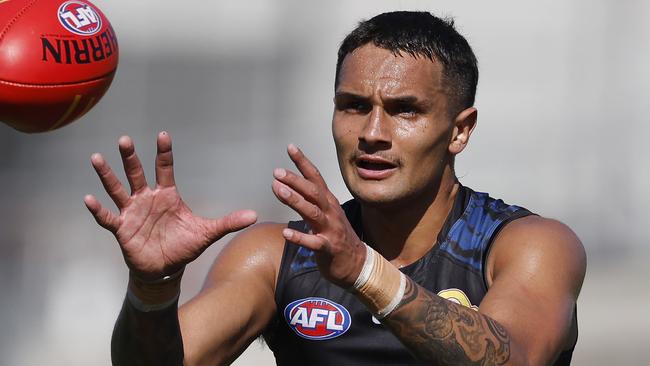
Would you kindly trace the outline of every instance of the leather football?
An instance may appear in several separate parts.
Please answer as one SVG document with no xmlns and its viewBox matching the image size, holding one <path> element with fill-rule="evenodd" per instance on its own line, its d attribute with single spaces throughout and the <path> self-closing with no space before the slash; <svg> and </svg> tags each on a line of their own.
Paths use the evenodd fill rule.
<svg viewBox="0 0 650 366">
<path fill-rule="evenodd" d="M 119 49 L 115 32 L 105 15 L 93 4 L 85 0 L 66 1 L 62 0 L 0 0 L 0 121 L 20 131 L 29 133 L 50 131 L 66 125 L 86 114 L 103 96 L 112 82 L 118 65 Z"/>
</svg>

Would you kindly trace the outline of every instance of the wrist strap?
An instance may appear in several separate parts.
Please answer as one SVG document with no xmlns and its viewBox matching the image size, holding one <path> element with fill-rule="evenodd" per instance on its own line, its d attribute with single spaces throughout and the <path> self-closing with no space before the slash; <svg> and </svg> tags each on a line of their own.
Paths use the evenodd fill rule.
<svg viewBox="0 0 650 366">
<path fill-rule="evenodd" d="M 146 285 L 154 285 L 166 283 L 176 279 L 180 277 L 184 272 L 185 267 L 184 266 L 176 272 L 170 275 L 163 276 L 162 278 L 151 280 L 146 280 L 136 276 L 131 272 L 129 276 L 138 282 L 138 283 Z"/>
<path fill-rule="evenodd" d="M 180 278 L 184 271 L 184 267 L 174 273 L 155 280 L 144 280 L 130 273 L 130 283 L 127 289 L 126 297 L 129 303 L 138 310 L 145 312 L 158 311 L 169 307 L 177 302 L 180 296 Z M 170 299 L 162 302 L 157 302 L 156 298 Z"/>
<path fill-rule="evenodd" d="M 358 277 L 353 285 L 354 289 L 358 290 L 364 285 L 368 282 L 370 276 L 374 266 L 374 261 L 375 251 L 369 246 L 364 242 L 363 243 L 366 250 L 366 255 L 362 269 Z"/>
<path fill-rule="evenodd" d="M 395 310 L 401 301 L 403 299 L 406 285 L 406 276 L 400 272 L 400 283 L 397 291 L 389 304 L 385 308 L 381 309 L 376 312 L 375 317 L 380 320 L 386 317 Z"/>
<path fill-rule="evenodd" d="M 366 248 L 366 257 L 361 271 L 352 288 L 359 294 L 362 300 L 375 316 L 379 320 L 384 318 L 397 308 L 404 295 L 406 284 L 406 276 L 382 256 L 365 243 L 363 243 Z"/>
<path fill-rule="evenodd" d="M 177 302 L 180 296 L 180 291 L 171 299 L 165 302 L 157 304 L 149 304 L 145 303 L 140 299 L 128 288 L 126 297 L 128 301 L 133 307 L 142 312 L 149 312 L 162 310 L 169 307 Z"/>
</svg>

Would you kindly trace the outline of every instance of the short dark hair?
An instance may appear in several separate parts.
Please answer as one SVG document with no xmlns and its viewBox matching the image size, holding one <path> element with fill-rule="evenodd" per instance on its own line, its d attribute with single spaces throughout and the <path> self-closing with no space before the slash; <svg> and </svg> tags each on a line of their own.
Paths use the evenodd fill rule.
<svg viewBox="0 0 650 366">
<path fill-rule="evenodd" d="M 345 57 L 358 48 L 370 43 L 399 55 L 404 52 L 416 57 L 421 56 L 440 62 L 443 67 L 443 81 L 446 85 L 450 99 L 451 112 L 457 113 L 461 110 L 470 107 L 474 104 L 478 75 L 477 60 L 470 46 L 464 37 L 457 32 L 452 19 L 441 19 L 427 12 L 398 11 L 381 14 L 362 22 L 349 34 L 344 39 L 338 51 L 338 58 L 336 67 L 335 88 L 338 87 L 340 70 Z"/>
</svg>

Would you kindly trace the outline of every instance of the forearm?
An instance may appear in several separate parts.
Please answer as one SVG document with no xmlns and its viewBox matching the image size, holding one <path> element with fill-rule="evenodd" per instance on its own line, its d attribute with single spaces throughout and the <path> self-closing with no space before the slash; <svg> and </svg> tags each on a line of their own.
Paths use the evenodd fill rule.
<svg viewBox="0 0 650 366">
<path fill-rule="evenodd" d="M 511 339 L 505 328 L 492 319 L 476 311 L 442 298 L 419 286 L 371 248 L 367 247 L 367 254 L 362 270 L 353 286 L 358 297 L 378 319 L 382 321 L 420 361 L 437 365 L 488 365 L 521 364 L 517 356 L 512 355 Z"/>
<path fill-rule="evenodd" d="M 512 353 L 511 340 L 506 329 L 494 320 L 476 311 L 442 298 L 422 288 L 408 278 L 404 296 L 398 307 L 382 321 L 419 360 L 436 365 L 490 365 L 521 364 Z"/>
<path fill-rule="evenodd" d="M 128 294 L 114 328 L 111 347 L 113 365 L 182 365 L 184 356 L 182 339 L 178 315 L 178 296 L 180 289 L 180 275 L 168 281 L 162 281 L 151 283 L 142 282 L 130 276 Z"/>
<path fill-rule="evenodd" d="M 125 299 L 123 306 L 114 328 L 111 345 L 111 354 L 113 365 L 121 366 L 132 365 L 183 365 L 183 346 L 178 318 L 177 301 L 165 309 L 148 312 L 140 311 L 133 306 L 128 299 Z"/>
</svg>

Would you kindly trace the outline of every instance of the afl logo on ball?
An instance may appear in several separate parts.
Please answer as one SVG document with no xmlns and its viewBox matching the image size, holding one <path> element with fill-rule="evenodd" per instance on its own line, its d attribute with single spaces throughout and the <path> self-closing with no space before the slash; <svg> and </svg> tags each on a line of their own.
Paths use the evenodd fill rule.
<svg viewBox="0 0 650 366">
<path fill-rule="evenodd" d="M 287 305 L 284 311 L 284 317 L 291 329 L 298 335 L 303 338 L 313 340 L 325 340 L 335 338 L 342 335 L 350 328 L 351 322 L 351 318 L 348 310 L 341 305 L 326 299 L 313 297 L 297 300 Z"/>
<path fill-rule="evenodd" d="M 101 18 L 97 12 L 89 5 L 80 1 L 66 1 L 58 8 L 58 17 L 60 22 L 66 29 L 75 34 L 89 36 L 97 33 L 101 30 L 102 24 Z"/>
</svg>

